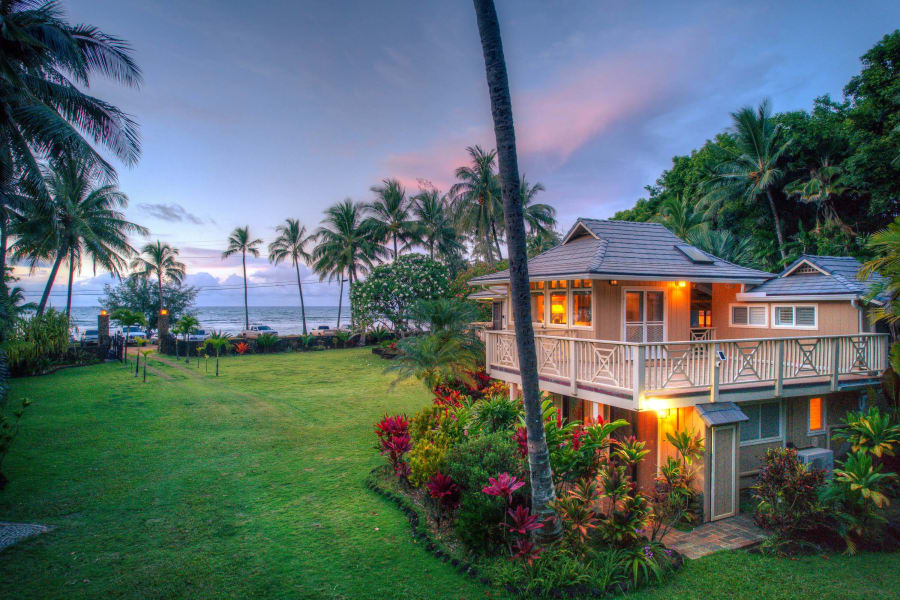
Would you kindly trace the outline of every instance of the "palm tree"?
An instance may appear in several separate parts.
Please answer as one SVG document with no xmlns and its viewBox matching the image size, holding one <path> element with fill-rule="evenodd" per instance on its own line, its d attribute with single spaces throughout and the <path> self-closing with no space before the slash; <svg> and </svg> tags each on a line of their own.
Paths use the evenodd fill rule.
<svg viewBox="0 0 900 600">
<path fill-rule="evenodd" d="M 458 168 L 454 174 L 459 181 L 450 188 L 450 195 L 454 199 L 453 210 L 459 230 L 472 232 L 474 237 L 482 241 L 484 246 L 490 248 L 490 241 L 493 241 L 499 260 L 502 260 L 498 231 L 498 221 L 502 219 L 503 210 L 499 181 L 493 169 L 497 151 L 486 152 L 478 145 L 466 148 L 471 158 L 471 165 Z M 486 255 L 490 264 L 494 263 L 493 249 Z"/>
<path fill-rule="evenodd" d="M 816 205 L 817 215 L 817 230 L 819 226 L 819 213 L 823 214 L 826 221 L 831 220 L 837 222 L 844 231 L 851 235 L 855 233 L 852 228 L 841 219 L 832 201 L 851 191 L 842 181 L 843 171 L 841 167 L 830 164 L 829 158 L 824 158 L 819 166 L 810 170 L 808 179 L 799 179 L 784 188 L 784 192 L 789 195 L 800 199 L 803 203 Z"/>
<path fill-rule="evenodd" d="M 498 20 L 493 0 L 474 0 L 475 9 L 485 63 L 498 155 L 503 209 L 509 256 L 511 294 L 521 381 L 525 409 L 532 498 L 532 510 L 546 525 L 540 531 L 542 537 L 553 538 L 560 534 L 561 526 L 550 504 L 555 500 L 555 491 L 542 415 L 534 334 L 530 316 L 529 281 L 526 248 L 526 236 L 518 169 L 514 127 L 508 80 Z"/>
<path fill-rule="evenodd" d="M 392 243 L 392 254 L 389 248 L 384 248 L 384 254 L 390 253 L 393 260 L 397 259 L 400 250 L 407 250 L 415 239 L 417 224 L 411 217 L 412 205 L 407 199 L 405 190 L 397 179 L 384 179 L 381 186 L 373 186 L 369 189 L 376 194 L 376 200 L 366 205 L 366 209 L 371 213 L 370 220 L 370 226 L 375 240 L 384 244 Z"/>
<path fill-rule="evenodd" d="M 249 254 L 255 257 L 259 257 L 260 253 L 258 247 L 263 243 L 263 239 L 252 239 L 249 230 L 249 226 L 235 228 L 228 239 L 228 246 L 222 255 L 223 259 L 240 252 L 242 257 L 243 278 L 244 286 L 245 320 L 245 329 L 249 329 L 249 317 L 247 287 L 246 260 L 246 255 Z"/>
<path fill-rule="evenodd" d="M 535 236 L 544 236 L 555 230 L 556 224 L 556 209 L 550 205 L 535 202 L 537 194 L 547 190 L 540 182 L 530 185 L 523 174 L 520 183 L 520 190 L 523 212 L 528 234 Z"/>
<path fill-rule="evenodd" d="M 160 311 L 164 307 L 163 300 L 163 285 L 166 280 L 181 284 L 186 274 L 186 268 L 185 264 L 177 260 L 180 250 L 158 240 L 155 244 L 150 242 L 142 248 L 141 255 L 134 258 L 130 265 L 131 270 L 140 271 L 143 277 L 156 276 L 158 285 Z"/>
<path fill-rule="evenodd" d="M 413 198 L 414 202 L 413 212 L 417 219 L 419 240 L 428 248 L 430 258 L 434 260 L 436 255 L 447 258 L 461 254 L 464 248 L 449 216 L 450 210 L 448 199 L 432 188 L 423 190 Z"/>
<path fill-rule="evenodd" d="M 313 251 L 314 269 L 319 275 L 321 279 L 331 281 L 336 277 L 340 283 L 340 290 L 338 318 L 338 328 L 340 326 L 343 292 L 343 284 L 346 276 L 352 286 L 357 277 L 367 272 L 376 256 L 377 248 L 372 229 L 372 222 L 364 218 L 364 206 L 348 198 L 326 209 L 322 224 L 315 233 L 317 243 Z"/>
<path fill-rule="evenodd" d="M 199 327 L 199 320 L 192 315 L 188 315 L 181 317 L 172 330 L 174 334 L 181 333 L 185 344 L 186 356 L 185 362 L 188 363 L 190 358 L 189 356 L 188 335 L 195 329 Z M 176 355 L 177 353 L 177 340 L 176 342 Z M 199 355 L 199 345 L 198 347 L 198 357 Z"/>
<path fill-rule="evenodd" d="M 783 140 L 781 126 L 773 120 L 769 100 L 764 100 L 757 109 L 747 106 L 732 114 L 733 123 L 732 127 L 736 148 L 730 157 L 715 167 L 715 172 L 708 184 L 710 188 L 709 201 L 714 205 L 733 195 L 741 195 L 749 202 L 756 202 L 761 196 L 766 198 L 773 218 L 778 246 L 782 261 L 786 261 L 785 240 L 782 230 L 782 224 L 772 191 L 784 173 L 777 165 L 793 139 Z"/>
<path fill-rule="evenodd" d="M 44 196 L 39 202 L 30 204 L 17 229 L 18 238 L 13 247 L 15 258 L 28 260 L 33 270 L 41 260 L 52 260 L 52 267 L 36 313 L 43 314 L 58 271 L 63 261 L 68 259 L 69 279 L 67 315 L 71 305 L 71 290 L 74 272 L 80 266 L 82 258 L 91 258 L 95 272 L 98 265 L 118 276 L 126 264 L 125 259 L 136 251 L 128 242 L 129 234 L 147 235 L 147 229 L 125 219 L 122 209 L 127 207 L 128 197 L 112 184 L 97 185 L 98 170 L 93 164 L 67 155 L 44 170 Z"/>
<path fill-rule="evenodd" d="M 688 241 L 693 234 L 706 228 L 702 214 L 694 210 L 694 204 L 685 196 L 670 196 L 665 197 L 658 207 L 659 216 L 655 220 L 663 224 L 678 237 Z"/>
<path fill-rule="evenodd" d="M 127 349 L 130 333 L 130 327 L 137 325 L 146 325 L 146 317 L 140 312 L 124 308 L 120 308 L 113 312 L 110 318 L 118 323 L 123 327 L 125 334 L 123 352 L 123 363 L 127 363 Z"/>
<path fill-rule="evenodd" d="M 300 300 L 301 314 L 303 326 L 303 335 L 307 335 L 307 327 L 301 277 L 299 267 L 300 262 L 309 263 L 312 259 L 311 253 L 307 252 L 306 247 L 312 240 L 313 236 L 306 233 L 306 228 L 296 219 L 288 219 L 283 224 L 275 228 L 279 235 L 269 246 L 268 250 L 270 262 L 277 265 L 289 257 L 295 269 Z"/>
<path fill-rule="evenodd" d="M 708 253 L 733 263 L 746 265 L 752 261 L 751 254 L 752 238 L 737 238 L 728 230 L 711 230 L 704 227 L 700 227 L 690 231 L 686 239 L 691 244 Z"/>
</svg>

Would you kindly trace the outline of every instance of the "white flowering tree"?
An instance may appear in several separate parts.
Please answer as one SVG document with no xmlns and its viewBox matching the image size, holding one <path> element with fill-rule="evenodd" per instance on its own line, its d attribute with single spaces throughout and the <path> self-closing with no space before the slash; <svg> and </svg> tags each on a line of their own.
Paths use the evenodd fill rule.
<svg viewBox="0 0 900 600">
<path fill-rule="evenodd" d="M 406 254 L 399 257 L 394 262 L 375 267 L 364 280 L 353 284 L 350 293 L 353 316 L 358 328 L 363 328 L 377 324 L 382 324 L 397 333 L 402 334 L 408 331 L 412 308 L 419 300 L 429 300 L 448 296 L 450 274 L 445 266 L 421 254 Z"/>
</svg>

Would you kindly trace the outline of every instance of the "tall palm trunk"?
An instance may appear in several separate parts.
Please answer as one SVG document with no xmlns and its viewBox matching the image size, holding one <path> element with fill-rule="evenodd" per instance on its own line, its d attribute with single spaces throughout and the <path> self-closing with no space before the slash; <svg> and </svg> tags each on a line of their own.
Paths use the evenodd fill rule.
<svg viewBox="0 0 900 600">
<path fill-rule="evenodd" d="M 396 262 L 398 255 L 398 253 L 397 236 L 395 232 L 392 236 L 393 240 L 393 258 Z"/>
<path fill-rule="evenodd" d="M 242 261 L 243 273 L 244 291 L 245 313 L 245 330 L 249 329 L 248 297 L 247 288 L 246 261 L 246 251 L 242 251 Z"/>
<path fill-rule="evenodd" d="M 160 312 L 163 308 L 163 298 L 162 275 L 162 269 L 158 269 L 158 285 L 159 307 Z"/>
<path fill-rule="evenodd" d="M 552 539 L 559 536 L 561 527 L 558 519 L 546 520 L 556 515 L 549 505 L 556 497 L 542 416 L 534 334 L 530 316 L 530 297 L 524 221 L 519 188 L 519 178 L 511 100 L 499 26 L 493 0 L 474 0 L 485 63 L 497 148 L 510 268 L 510 278 L 516 339 L 526 418 L 527 440 L 532 494 L 532 510 L 547 525 L 539 531 L 543 539 Z"/>
<path fill-rule="evenodd" d="M 301 312 L 303 331 L 303 335 L 307 335 L 307 324 L 305 314 L 305 307 L 301 279 L 298 262 L 295 257 L 294 261 L 297 279 L 301 308 Z"/>
<path fill-rule="evenodd" d="M 767 197 L 773 217 L 779 250 L 783 262 L 786 260 L 785 244 L 780 219 L 772 193 L 770 188 L 766 188 L 766 193 Z"/>
<path fill-rule="evenodd" d="M 343 274 L 342 271 L 339 275 L 340 284 L 339 293 L 339 301 L 337 321 L 337 328 L 340 328 L 342 308 L 343 290 L 343 285 L 344 281 Z"/>
<path fill-rule="evenodd" d="M 496 223 L 492 220 L 491 226 L 492 230 L 493 239 L 495 244 L 498 255 L 498 260 L 503 261 L 501 249 L 497 232 L 496 227 Z"/>
<path fill-rule="evenodd" d="M 41 298 L 36 315 L 42 315 L 44 311 L 49 298 L 49 295 L 63 258 L 65 253 L 61 251 L 58 251 L 46 285 Z"/>
<path fill-rule="evenodd" d="M 74 271 L 74 250 L 70 252 L 69 261 L 69 272 L 67 292 L 66 315 L 67 320 L 71 319 L 70 318 L 70 314 L 72 298 L 72 290 Z"/>
</svg>

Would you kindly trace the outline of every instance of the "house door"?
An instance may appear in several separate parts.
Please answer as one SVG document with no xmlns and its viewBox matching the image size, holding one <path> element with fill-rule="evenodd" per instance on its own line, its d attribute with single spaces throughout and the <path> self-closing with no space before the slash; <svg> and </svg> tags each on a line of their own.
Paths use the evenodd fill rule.
<svg viewBox="0 0 900 600">
<path fill-rule="evenodd" d="M 624 341 L 636 343 L 661 342 L 665 341 L 665 295 L 663 291 L 647 290 L 626 290 L 624 306 Z M 657 358 L 663 353 L 662 349 L 652 348 L 647 354 L 647 358 Z"/>
<path fill-rule="evenodd" d="M 737 426 L 733 424 L 719 426 L 712 428 L 711 443 L 710 519 L 715 520 L 735 515 L 737 511 L 737 495 L 735 487 L 735 478 L 737 446 Z"/>
<path fill-rule="evenodd" d="M 492 322 L 493 320 L 492 327 L 495 330 L 499 330 L 503 328 L 502 310 L 503 306 L 503 302 L 494 301 L 492 304 Z"/>
</svg>

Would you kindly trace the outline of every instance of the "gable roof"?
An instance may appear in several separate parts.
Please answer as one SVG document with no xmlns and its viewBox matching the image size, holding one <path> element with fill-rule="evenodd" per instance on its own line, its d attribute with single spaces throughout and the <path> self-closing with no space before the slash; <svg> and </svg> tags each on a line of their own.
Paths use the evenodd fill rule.
<svg viewBox="0 0 900 600">
<path fill-rule="evenodd" d="M 750 283 L 761 283 L 773 277 L 773 274 L 739 266 L 692 247 L 659 223 L 617 221 L 579 218 L 564 238 L 561 244 L 529 260 L 528 264 L 529 276 L 538 279 L 576 277 L 592 277 L 614 279 L 628 279 L 712 281 Z M 509 270 L 470 279 L 471 284 L 485 284 L 509 281 Z M 695 252 L 705 258 L 700 261 L 691 260 L 690 255 Z M 678 246 L 693 250 L 687 253 Z"/>
<path fill-rule="evenodd" d="M 855 257 L 818 256 L 814 255 L 803 255 L 786 267 L 778 277 L 754 288 L 747 296 L 779 297 L 792 296 L 833 296 L 861 298 L 869 293 L 873 285 L 884 282 L 885 278 L 876 273 L 863 282 L 856 278 L 862 265 Z M 808 265 L 813 269 L 802 269 Z"/>
</svg>

